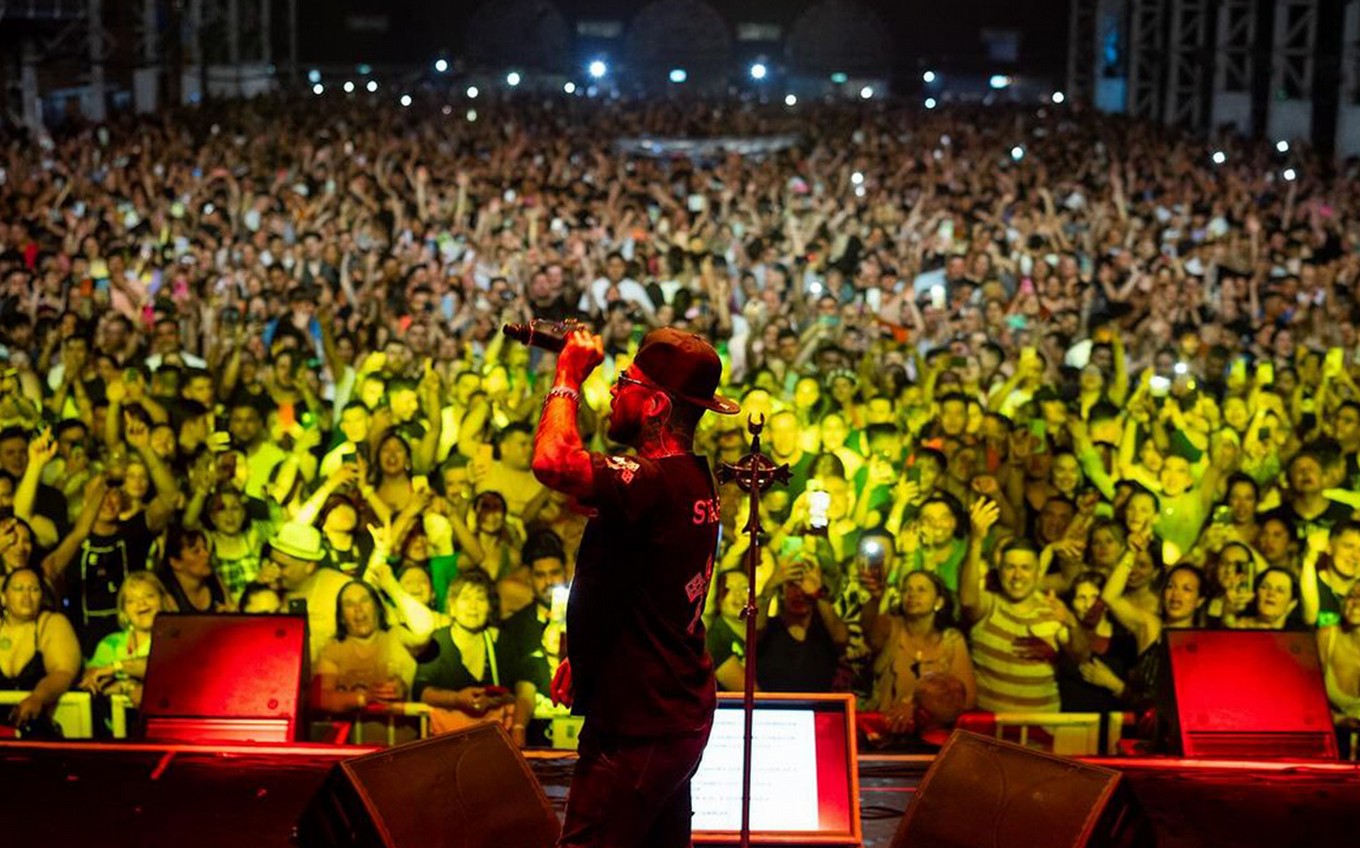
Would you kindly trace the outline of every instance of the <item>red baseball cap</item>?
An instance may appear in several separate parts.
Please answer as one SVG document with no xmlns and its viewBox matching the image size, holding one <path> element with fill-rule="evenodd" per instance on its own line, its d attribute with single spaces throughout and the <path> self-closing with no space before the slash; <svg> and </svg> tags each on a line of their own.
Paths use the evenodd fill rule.
<svg viewBox="0 0 1360 848">
<path fill-rule="evenodd" d="M 657 386 L 680 400 L 725 415 L 740 413 L 739 403 L 716 394 L 721 378 L 722 363 L 715 349 L 701 336 L 664 326 L 651 331 L 644 336 L 633 362 Z"/>
</svg>

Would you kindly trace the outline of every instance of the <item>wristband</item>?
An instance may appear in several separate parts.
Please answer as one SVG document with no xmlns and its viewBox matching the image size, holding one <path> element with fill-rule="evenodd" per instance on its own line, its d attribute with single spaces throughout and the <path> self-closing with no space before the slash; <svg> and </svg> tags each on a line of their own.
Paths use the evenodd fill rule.
<svg viewBox="0 0 1360 848">
<path fill-rule="evenodd" d="M 544 400 L 544 405 L 545 409 L 550 400 L 555 397 L 560 397 L 565 398 L 579 405 L 581 398 L 580 392 L 567 386 L 554 386 L 547 391 Z"/>
</svg>

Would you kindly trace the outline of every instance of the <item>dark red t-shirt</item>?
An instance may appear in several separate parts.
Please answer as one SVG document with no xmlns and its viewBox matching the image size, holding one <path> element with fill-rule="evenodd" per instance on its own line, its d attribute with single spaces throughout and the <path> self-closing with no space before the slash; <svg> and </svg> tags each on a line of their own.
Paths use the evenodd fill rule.
<svg viewBox="0 0 1360 848">
<path fill-rule="evenodd" d="M 598 510 L 586 527 L 579 553 L 567 615 L 568 650 L 573 676 L 576 713 L 590 716 L 590 723 L 604 732 L 645 736 L 697 732 L 709 726 L 715 705 L 713 667 L 705 647 L 705 630 L 701 616 L 712 573 L 719 526 L 718 499 L 706 459 L 688 454 L 659 459 L 593 454 L 595 492 L 585 505 Z"/>
</svg>

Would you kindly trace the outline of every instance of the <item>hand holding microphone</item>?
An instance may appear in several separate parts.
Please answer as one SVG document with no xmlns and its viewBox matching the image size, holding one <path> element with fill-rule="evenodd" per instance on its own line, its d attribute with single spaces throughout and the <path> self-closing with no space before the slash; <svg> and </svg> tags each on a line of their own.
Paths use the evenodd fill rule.
<svg viewBox="0 0 1360 848">
<path fill-rule="evenodd" d="M 562 385 L 564 380 L 573 387 L 579 387 L 593 370 L 604 361 L 604 348 L 602 338 L 583 329 L 575 329 L 567 336 L 564 347 L 558 355 L 556 385 Z"/>
<path fill-rule="evenodd" d="M 506 324 L 503 328 L 504 335 L 530 346 L 558 353 L 557 372 L 557 386 L 565 379 L 573 388 L 578 387 L 585 379 L 604 359 L 603 341 L 601 337 L 590 332 L 585 324 L 575 321 L 552 322 L 534 321 L 527 324 Z"/>
<path fill-rule="evenodd" d="M 584 323 L 573 320 L 555 322 L 536 319 L 526 323 L 508 323 L 503 326 L 503 333 L 509 338 L 527 346 L 555 353 L 561 351 L 566 343 L 567 337 L 575 330 L 589 330 Z"/>
</svg>

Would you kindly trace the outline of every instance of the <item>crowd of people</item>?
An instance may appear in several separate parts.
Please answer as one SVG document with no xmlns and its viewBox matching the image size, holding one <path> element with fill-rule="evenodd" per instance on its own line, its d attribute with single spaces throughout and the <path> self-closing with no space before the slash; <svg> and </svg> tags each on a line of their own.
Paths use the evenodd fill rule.
<svg viewBox="0 0 1360 848">
<path fill-rule="evenodd" d="M 744 645 L 746 499 L 731 483 L 720 490 L 721 537 L 707 618 L 719 688 L 740 689 L 750 652 L 762 691 L 850 691 L 898 737 L 949 724 L 963 711 L 1138 711 L 1151 702 L 1158 645 L 1168 627 L 1314 630 L 1337 723 L 1360 725 L 1360 339 L 1356 334 L 1360 226 L 1355 173 L 1329 167 L 1297 144 L 1285 163 L 1274 147 L 1223 138 L 1226 161 L 1213 165 L 1206 143 L 1151 125 L 1066 107 L 968 107 L 924 112 L 882 102 L 778 107 L 738 101 L 639 102 L 523 96 L 452 108 L 431 100 L 406 109 L 356 97 L 223 103 L 4 141 L 0 161 L 0 551 L 4 563 L 0 687 L 28 692 L 10 722 L 33 727 L 72 686 L 138 701 L 157 614 L 307 612 L 318 711 L 343 714 L 410 699 L 431 705 L 436 729 L 501 720 L 521 744 L 540 744 L 565 624 L 557 590 L 570 579 L 585 517 L 531 473 L 532 438 L 554 357 L 504 340 L 502 322 L 582 320 L 604 338 L 606 362 L 585 385 L 580 424 L 593 447 L 605 450 L 610 388 L 647 328 L 672 325 L 711 337 L 726 363 L 724 394 L 741 399 L 742 416 L 704 419 L 696 444 L 716 462 L 737 460 L 748 448 L 747 415 L 765 416 L 764 446 L 793 479 L 763 496 L 757 646 Z M 721 136 L 794 139 L 755 155 L 647 156 L 618 151 L 616 139 Z"/>
</svg>

